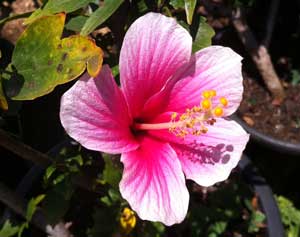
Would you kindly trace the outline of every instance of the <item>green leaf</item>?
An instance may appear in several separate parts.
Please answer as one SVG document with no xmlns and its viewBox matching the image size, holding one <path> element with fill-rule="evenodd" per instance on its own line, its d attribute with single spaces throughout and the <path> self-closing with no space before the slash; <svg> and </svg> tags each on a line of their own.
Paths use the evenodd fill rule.
<svg viewBox="0 0 300 237">
<path fill-rule="evenodd" d="M 256 211 L 252 213 L 249 221 L 248 232 L 251 233 L 255 233 L 259 231 L 260 227 L 263 223 L 266 217 L 265 216 L 262 212 L 258 211 Z"/>
<path fill-rule="evenodd" d="M 3 237 L 11 237 L 15 235 L 19 231 L 19 227 L 17 226 L 12 226 L 10 222 L 10 220 L 6 220 L 0 231 L 0 236 Z"/>
<path fill-rule="evenodd" d="M 184 0 L 185 4 L 185 10 L 187 19 L 187 23 L 190 25 L 192 22 L 194 12 L 197 0 Z"/>
<path fill-rule="evenodd" d="M 69 30 L 76 32 L 80 32 L 88 18 L 87 16 L 78 16 L 76 17 L 75 17 L 69 20 L 67 24 L 65 26 L 66 29 Z"/>
<path fill-rule="evenodd" d="M 26 219 L 29 223 L 31 221 L 32 217 L 35 212 L 37 208 L 37 206 L 45 197 L 45 195 L 43 194 L 41 195 L 40 195 L 36 197 L 31 199 L 28 204 L 27 207 L 26 215 Z"/>
<path fill-rule="evenodd" d="M 105 196 L 100 198 L 101 202 L 102 202 L 107 206 L 109 207 L 112 206 L 113 203 L 112 202 L 108 196 Z"/>
<path fill-rule="evenodd" d="M 69 13 L 75 11 L 88 5 L 90 3 L 95 1 L 91 0 L 49 0 L 46 4 L 43 9 L 37 9 L 30 17 L 25 20 L 24 24 L 29 24 L 33 22 L 38 18 L 42 17 L 43 16 L 48 16 L 57 13 L 62 13 L 60 12 Z"/>
<path fill-rule="evenodd" d="M 57 223 L 66 213 L 68 210 L 70 205 L 70 201 L 73 196 L 74 192 L 74 187 L 72 181 L 71 183 L 71 179 L 68 178 L 61 182 L 48 191 L 42 206 L 45 214 L 50 223 L 53 224 Z"/>
<path fill-rule="evenodd" d="M 108 194 L 113 203 L 115 203 L 121 200 L 120 192 L 116 189 L 109 189 L 108 192 Z"/>
<path fill-rule="evenodd" d="M 145 4 L 145 0 L 140 0 L 142 1 L 138 1 L 137 4 L 138 12 L 141 13 L 145 13 L 148 9 L 148 7 L 146 3 Z"/>
<path fill-rule="evenodd" d="M 98 8 L 95 12 L 93 12 L 89 18 L 87 20 L 82 29 L 80 34 L 85 36 L 89 34 L 94 31 L 97 27 L 106 21 L 119 7 L 123 2 L 125 0 L 105 0 L 103 6 Z"/>
<path fill-rule="evenodd" d="M 45 172 L 44 177 L 44 182 L 48 182 L 53 173 L 56 171 L 56 167 L 53 165 L 52 165 L 48 167 Z"/>
<path fill-rule="evenodd" d="M 57 15 L 44 17 L 40 18 L 30 25 L 23 33 L 17 42 L 12 57 L 12 63 L 15 67 L 20 75 L 19 82 L 20 87 L 12 97 L 16 100 L 31 100 L 49 93 L 58 85 L 68 82 L 76 78 L 82 74 L 86 67 L 89 74 L 94 77 L 98 74 L 101 68 L 103 58 L 103 54 L 101 49 L 95 45 L 94 41 L 85 36 L 75 35 L 60 40 L 64 26 L 65 18 L 65 14 L 62 13 Z"/>
<path fill-rule="evenodd" d="M 67 13 L 75 11 L 86 6 L 90 3 L 94 2 L 94 0 L 49 0 L 43 9 L 43 10 L 48 11 L 52 13 L 64 12 Z"/>
<path fill-rule="evenodd" d="M 295 70 L 291 70 L 292 75 L 292 79 L 291 84 L 294 86 L 298 85 L 300 82 L 300 75 L 299 71 L 294 69 Z"/>
<path fill-rule="evenodd" d="M 64 174 L 60 174 L 56 177 L 55 178 L 53 181 L 53 184 L 56 185 L 60 183 L 65 180 L 65 179 L 67 175 L 68 174 L 62 173 Z"/>
<path fill-rule="evenodd" d="M 202 17 L 200 17 L 200 20 L 198 28 L 195 39 L 193 43 L 192 48 L 193 52 L 195 52 L 202 49 L 203 48 L 210 46 L 212 42 L 212 38 L 215 34 L 214 30 L 213 29 L 210 25 L 206 23 L 206 18 Z"/>
<path fill-rule="evenodd" d="M 185 6 L 185 1 L 183 0 L 170 0 L 170 5 L 174 7 L 176 9 L 184 8 Z"/>
<path fill-rule="evenodd" d="M 216 221 L 216 222 L 210 225 L 208 229 L 208 237 L 217 237 L 222 235 L 225 231 L 228 224 L 227 222 L 223 221 Z"/>
<path fill-rule="evenodd" d="M 103 180 L 107 183 L 111 185 L 117 189 L 121 178 L 121 172 L 119 168 L 115 165 L 114 164 L 111 157 L 109 155 L 105 154 L 103 154 L 103 158 L 105 163 L 105 167 L 103 171 Z"/>
<path fill-rule="evenodd" d="M 22 223 L 19 229 L 18 233 L 18 237 L 21 237 L 24 230 L 29 227 L 28 222 L 23 222 L 25 223 Z"/>
<path fill-rule="evenodd" d="M 282 221 L 285 227 L 286 232 L 288 237 L 300 236 L 300 210 L 296 209 L 293 203 L 288 199 L 282 196 L 278 196 L 280 197 L 276 197 L 276 198 L 279 208 Z"/>
<path fill-rule="evenodd" d="M 47 195 L 44 202 L 43 203 L 43 209 L 47 218 L 51 224 L 57 223 L 66 213 L 69 208 L 69 200 L 65 199 L 63 195 L 54 191 L 47 193 Z"/>
<path fill-rule="evenodd" d="M 119 65 L 115 65 L 115 66 L 111 68 L 112 73 L 114 77 L 117 77 L 119 74 Z"/>
</svg>

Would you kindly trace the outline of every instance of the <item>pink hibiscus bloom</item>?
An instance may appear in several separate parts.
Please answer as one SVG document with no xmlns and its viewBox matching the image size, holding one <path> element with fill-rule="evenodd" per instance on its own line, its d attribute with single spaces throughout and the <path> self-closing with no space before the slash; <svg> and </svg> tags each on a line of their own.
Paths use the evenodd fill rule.
<svg viewBox="0 0 300 237">
<path fill-rule="evenodd" d="M 115 154 L 121 153 L 121 160 L 124 165 L 123 177 L 120 183 L 121 194 L 142 219 L 162 222 L 167 225 L 181 222 L 187 214 L 189 195 L 185 182 L 185 177 L 203 186 L 209 186 L 226 179 L 239 160 L 249 138 L 248 134 L 235 122 L 223 118 L 233 113 L 240 104 L 243 91 L 241 69 L 241 57 L 228 48 L 219 46 L 211 46 L 191 55 L 192 39 L 188 32 L 173 19 L 156 13 L 149 13 L 135 21 L 128 30 L 123 43 L 120 55 L 120 71 L 121 89 L 117 86 L 108 66 L 104 65 L 99 76 L 91 78 L 86 74 L 68 91 L 62 96 L 60 116 L 62 124 L 68 134 L 88 149 Z"/>
</svg>

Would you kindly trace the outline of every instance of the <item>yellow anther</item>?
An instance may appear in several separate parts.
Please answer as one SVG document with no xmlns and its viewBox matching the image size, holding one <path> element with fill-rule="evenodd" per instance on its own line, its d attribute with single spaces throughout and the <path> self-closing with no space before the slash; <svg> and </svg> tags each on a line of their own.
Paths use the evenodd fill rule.
<svg viewBox="0 0 300 237">
<path fill-rule="evenodd" d="M 183 114 L 181 115 L 179 120 L 182 121 L 186 120 L 188 117 L 186 114 Z"/>
<path fill-rule="evenodd" d="M 192 133 L 192 135 L 196 135 L 197 136 L 201 135 L 201 131 L 199 130 L 193 130 Z"/>
<path fill-rule="evenodd" d="M 196 112 L 201 112 L 201 108 L 197 106 L 194 106 L 192 110 L 193 110 L 194 114 Z"/>
<path fill-rule="evenodd" d="M 186 128 L 190 128 L 194 127 L 195 123 L 195 120 L 193 119 L 188 121 L 185 123 Z"/>
<path fill-rule="evenodd" d="M 178 114 L 175 112 L 173 112 L 171 116 L 172 121 L 173 120 L 176 119 L 176 118 Z"/>
<path fill-rule="evenodd" d="M 221 104 L 225 107 L 228 105 L 228 100 L 224 97 L 222 97 L 219 99 Z"/>
<path fill-rule="evenodd" d="M 120 225 L 122 232 L 126 234 L 127 235 L 131 232 L 136 225 L 136 218 L 134 213 L 130 208 L 126 207 L 122 212 L 120 219 Z"/>
<path fill-rule="evenodd" d="M 211 97 L 211 95 L 210 91 L 203 91 L 202 94 L 203 98 L 208 99 L 212 98 Z"/>
<path fill-rule="evenodd" d="M 211 107 L 211 101 L 209 99 L 205 99 L 201 101 L 201 107 L 206 110 L 209 110 Z"/>
<path fill-rule="evenodd" d="M 215 116 L 219 117 L 223 115 L 223 109 L 220 107 L 216 107 L 213 111 L 213 112 Z"/>
<path fill-rule="evenodd" d="M 228 104 L 228 100 L 224 97 L 219 97 L 219 104 L 214 98 L 217 94 L 216 90 L 206 90 L 201 93 L 201 99 L 199 106 L 198 104 L 190 108 L 185 109 L 184 113 L 180 114 L 174 113 L 171 114 L 171 121 L 168 128 L 171 133 L 180 138 L 184 138 L 188 135 L 192 135 L 196 136 L 204 134 L 208 132 L 209 127 L 214 125 L 217 121 L 216 118 L 223 116 L 224 112 L 223 110 Z M 161 124 L 158 125 L 162 126 Z"/>
<path fill-rule="evenodd" d="M 210 97 L 215 97 L 216 95 L 216 91 L 214 90 L 210 90 L 209 93 L 210 93 Z"/>
<path fill-rule="evenodd" d="M 206 127 L 202 127 L 200 131 L 201 133 L 205 133 L 204 134 L 208 132 L 208 129 Z"/>
</svg>

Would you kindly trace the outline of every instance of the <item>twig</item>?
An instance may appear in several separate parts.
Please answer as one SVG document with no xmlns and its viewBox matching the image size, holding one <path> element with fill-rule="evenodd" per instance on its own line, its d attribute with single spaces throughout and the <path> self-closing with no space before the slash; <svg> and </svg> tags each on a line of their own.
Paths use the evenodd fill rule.
<svg viewBox="0 0 300 237">
<path fill-rule="evenodd" d="M 280 104 L 285 97 L 284 90 L 276 73 L 269 54 L 267 48 L 263 44 L 259 44 L 256 39 L 243 16 L 240 8 L 237 8 L 235 12 L 230 6 L 226 6 L 222 4 L 214 2 L 210 0 L 201 0 L 201 3 L 209 14 L 215 17 L 227 17 L 231 18 L 233 25 L 237 33 L 245 48 L 251 56 L 251 57 L 255 64 L 270 93 L 272 94 L 274 104 Z"/>
<path fill-rule="evenodd" d="M 250 54 L 260 73 L 267 87 L 271 93 L 276 103 L 281 103 L 285 96 L 284 90 L 276 73 L 274 68 L 269 54 L 267 48 L 263 45 L 259 45 L 250 29 L 242 15 L 242 12 L 240 8 L 237 8 L 232 18 L 232 22 L 240 38 L 246 49 Z"/>
<path fill-rule="evenodd" d="M 3 130 L 0 129 L 0 145 L 13 153 L 23 158 L 24 159 L 28 160 L 43 167 L 46 167 L 52 164 L 52 160 L 46 155 L 36 150 L 35 150 L 29 146 L 11 137 L 8 133 Z"/>
<path fill-rule="evenodd" d="M 263 41 L 264 46 L 267 48 L 269 48 L 269 46 L 271 39 L 274 28 L 275 20 L 279 7 L 280 0 L 272 0 L 269 13 L 268 16 L 266 26 L 266 32 L 265 37 Z"/>
</svg>

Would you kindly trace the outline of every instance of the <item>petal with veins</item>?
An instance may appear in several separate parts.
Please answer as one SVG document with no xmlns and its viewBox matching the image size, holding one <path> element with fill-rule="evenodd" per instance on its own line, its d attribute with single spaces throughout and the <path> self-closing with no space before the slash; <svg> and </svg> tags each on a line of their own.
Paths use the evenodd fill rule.
<svg viewBox="0 0 300 237">
<path fill-rule="evenodd" d="M 121 86 L 126 98 L 133 117 L 137 116 L 148 98 L 161 89 L 169 77 L 173 75 L 179 68 L 190 60 L 191 54 L 192 39 L 188 32 L 177 23 L 175 19 L 156 13 L 149 13 L 134 22 L 127 31 L 122 46 L 120 54 L 120 72 Z"/>
<path fill-rule="evenodd" d="M 127 153 L 123 153 L 121 157 L 124 167 L 123 177 L 120 184 L 120 190 L 123 197 L 127 200 L 134 211 L 136 211 L 140 218 L 152 221 L 160 221 L 167 225 L 171 225 L 182 221 L 186 215 L 189 201 L 189 195 L 185 184 L 185 180 L 180 163 L 175 152 L 169 144 L 160 142 L 147 137 L 144 137 L 141 142 L 139 149 Z"/>
<path fill-rule="evenodd" d="M 60 116 L 61 122 L 67 133 L 85 147 L 92 150 L 102 151 L 110 153 L 120 153 L 133 150 L 137 148 L 138 144 L 131 133 L 130 129 L 131 119 L 129 115 L 125 99 L 121 91 L 117 86 L 111 74 L 109 67 L 104 65 L 99 76 L 95 78 L 91 78 L 86 74 L 82 76 L 80 80 L 75 83 L 72 88 L 63 95 L 61 102 Z"/>
</svg>

